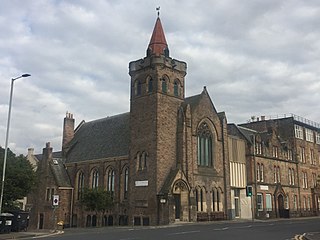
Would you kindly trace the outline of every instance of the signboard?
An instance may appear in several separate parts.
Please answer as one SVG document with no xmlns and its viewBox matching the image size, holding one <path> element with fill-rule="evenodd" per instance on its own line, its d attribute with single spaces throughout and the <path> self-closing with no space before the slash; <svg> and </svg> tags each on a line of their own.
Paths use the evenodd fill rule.
<svg viewBox="0 0 320 240">
<path fill-rule="evenodd" d="M 59 195 L 53 195 L 53 206 L 58 206 L 59 204 Z"/>
<path fill-rule="evenodd" d="M 267 191 L 268 190 L 268 186 L 264 185 L 260 185 L 260 190 L 266 190 Z"/>
<path fill-rule="evenodd" d="M 135 186 L 139 187 L 142 186 L 148 186 L 148 180 L 144 180 L 142 181 L 135 181 Z"/>
</svg>

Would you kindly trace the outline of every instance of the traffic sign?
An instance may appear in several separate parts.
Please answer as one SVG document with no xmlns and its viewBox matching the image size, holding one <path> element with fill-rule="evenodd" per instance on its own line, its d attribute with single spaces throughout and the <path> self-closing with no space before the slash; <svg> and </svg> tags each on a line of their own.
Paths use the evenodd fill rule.
<svg viewBox="0 0 320 240">
<path fill-rule="evenodd" d="M 58 206 L 59 204 L 59 195 L 53 195 L 53 206 Z"/>
</svg>

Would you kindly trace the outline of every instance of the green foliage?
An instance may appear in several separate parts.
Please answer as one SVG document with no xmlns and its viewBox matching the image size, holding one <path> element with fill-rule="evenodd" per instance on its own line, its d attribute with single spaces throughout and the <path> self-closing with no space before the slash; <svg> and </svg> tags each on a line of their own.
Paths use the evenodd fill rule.
<svg viewBox="0 0 320 240">
<path fill-rule="evenodd" d="M 83 196 L 82 194 L 81 202 L 85 207 L 87 211 L 104 212 L 108 209 L 109 209 L 113 206 L 113 202 L 112 195 L 110 192 L 105 190 L 101 188 L 98 188 L 94 189 L 84 189 Z"/>
<path fill-rule="evenodd" d="M 34 187 L 36 183 L 36 175 L 31 165 L 27 159 L 23 155 L 17 156 L 9 149 L 8 150 L 6 165 L 6 169 L 4 187 L 3 208 L 3 212 L 7 210 L 11 210 L 17 208 L 16 200 L 21 199 L 29 194 Z M 3 166 L 4 154 L 4 149 L 0 147 L 0 169 L 1 181 L 2 179 Z"/>
</svg>

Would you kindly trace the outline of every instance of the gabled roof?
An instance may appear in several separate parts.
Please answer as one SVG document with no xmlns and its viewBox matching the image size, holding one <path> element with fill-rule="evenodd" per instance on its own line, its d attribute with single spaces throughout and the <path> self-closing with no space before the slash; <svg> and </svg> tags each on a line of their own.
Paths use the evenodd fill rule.
<svg viewBox="0 0 320 240">
<path fill-rule="evenodd" d="M 198 106 L 201 98 L 201 94 L 199 94 L 197 95 L 192 96 L 185 98 L 184 104 L 185 103 L 187 105 L 189 104 L 192 110 L 195 106 Z"/>
<path fill-rule="evenodd" d="M 60 187 L 71 187 L 71 185 L 70 180 L 65 167 L 63 163 L 62 159 L 52 159 L 54 160 L 50 161 L 50 168 L 54 177 L 56 184 Z"/>
<path fill-rule="evenodd" d="M 247 139 L 251 144 L 252 142 L 252 136 L 258 133 L 257 131 L 247 128 L 241 126 L 237 126 L 239 130 Z"/>
<path fill-rule="evenodd" d="M 147 56 L 152 55 L 158 55 L 165 54 L 165 51 L 169 51 L 168 49 L 168 45 L 166 41 L 165 35 L 163 30 L 161 22 L 159 16 L 156 21 L 154 29 L 148 46 L 147 52 Z"/>
<path fill-rule="evenodd" d="M 217 113 L 217 112 L 213 103 L 210 97 L 208 92 L 207 91 L 206 87 L 204 87 L 202 92 L 200 94 L 192 96 L 185 98 L 184 104 L 184 107 L 188 105 L 189 103 L 191 110 L 195 108 L 200 105 L 200 102 L 203 97 L 207 97 L 208 98 L 215 113 Z M 220 115 L 223 116 L 224 113 L 222 111 Z"/>
<path fill-rule="evenodd" d="M 66 159 L 67 163 L 75 162 L 112 157 L 127 156 L 129 153 L 130 129 L 129 130 L 130 114 L 128 113 L 118 115 L 114 116 L 96 120 L 82 124 L 80 128 L 75 133 L 74 137 L 68 145 L 68 149 Z"/>
</svg>

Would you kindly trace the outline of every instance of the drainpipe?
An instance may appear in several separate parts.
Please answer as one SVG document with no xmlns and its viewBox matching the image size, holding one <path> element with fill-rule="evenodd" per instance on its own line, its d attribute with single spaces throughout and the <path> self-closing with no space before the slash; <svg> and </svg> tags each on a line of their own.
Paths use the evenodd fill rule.
<svg viewBox="0 0 320 240">
<path fill-rule="evenodd" d="M 74 188 L 71 188 L 71 196 L 70 211 L 70 222 L 69 220 L 70 224 L 70 229 L 73 225 L 73 207 L 74 193 Z"/>
<path fill-rule="evenodd" d="M 257 189 L 256 172 L 257 172 L 256 165 L 255 148 L 255 136 L 253 133 L 252 137 L 253 145 L 252 143 L 253 149 L 253 155 L 252 153 L 254 167 L 253 178 L 252 177 L 253 181 L 252 184 L 254 184 L 254 194 L 253 194 L 251 199 L 252 203 L 251 205 L 252 207 L 252 221 L 253 219 L 254 221 L 257 210 L 257 203 L 255 201 L 257 198 Z"/>
<path fill-rule="evenodd" d="M 228 206 L 227 193 L 228 195 L 227 186 L 227 180 L 226 171 L 226 167 L 230 167 L 231 166 L 226 166 L 226 160 L 225 151 L 225 147 L 224 128 L 225 124 L 224 123 L 225 118 L 223 118 L 221 122 L 222 122 L 222 140 L 223 152 L 224 171 L 224 191 L 225 195 L 224 199 L 225 211 L 224 209 L 226 216 L 227 214 L 227 219 L 229 219 L 228 212 Z"/>
</svg>

